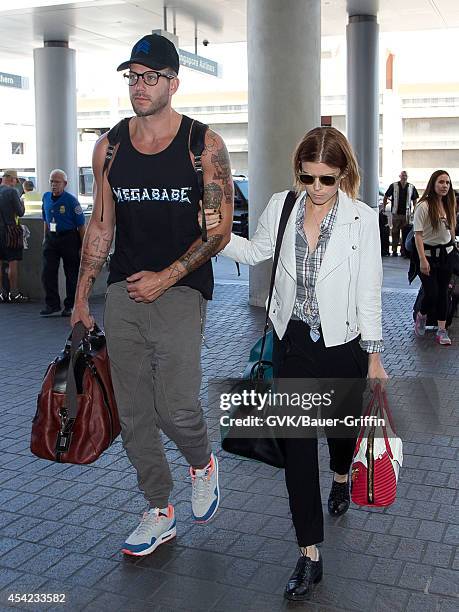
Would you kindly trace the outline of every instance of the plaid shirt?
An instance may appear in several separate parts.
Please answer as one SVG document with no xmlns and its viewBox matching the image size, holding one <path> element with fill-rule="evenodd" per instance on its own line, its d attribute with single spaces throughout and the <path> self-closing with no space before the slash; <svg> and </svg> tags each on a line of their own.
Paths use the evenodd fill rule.
<svg viewBox="0 0 459 612">
<path fill-rule="evenodd" d="M 330 211 L 321 222 L 319 237 L 315 251 L 310 254 L 308 242 L 304 229 L 305 207 L 306 197 L 302 197 L 298 211 L 296 221 L 296 236 L 295 240 L 296 256 L 297 291 L 293 314 L 294 318 L 300 319 L 310 327 L 311 338 L 316 342 L 320 337 L 320 328 L 321 322 L 315 288 L 320 268 L 336 221 L 338 200 Z M 384 351 L 382 340 L 360 340 L 361 348 L 369 353 Z"/>
</svg>

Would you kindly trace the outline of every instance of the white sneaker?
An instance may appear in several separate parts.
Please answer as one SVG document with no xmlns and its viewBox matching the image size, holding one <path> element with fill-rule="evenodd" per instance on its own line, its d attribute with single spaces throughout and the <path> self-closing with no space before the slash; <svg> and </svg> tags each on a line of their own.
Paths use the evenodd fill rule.
<svg viewBox="0 0 459 612">
<path fill-rule="evenodd" d="M 419 311 L 416 316 L 415 327 L 415 333 L 416 335 L 421 337 L 425 335 L 427 318 L 427 315 L 422 315 Z"/>
<path fill-rule="evenodd" d="M 446 329 L 438 329 L 438 330 L 435 336 L 435 341 L 441 345 L 451 345 L 451 340 Z"/>
<path fill-rule="evenodd" d="M 169 504 L 167 508 L 167 515 L 160 513 L 159 508 L 153 508 L 145 512 L 138 526 L 125 541 L 122 552 L 129 555 L 138 556 L 143 556 L 152 553 L 161 544 L 171 539 L 176 536 L 176 524 L 173 505 Z"/>
<path fill-rule="evenodd" d="M 218 508 L 220 499 L 218 476 L 218 461 L 216 456 L 212 453 L 209 465 L 202 469 L 195 469 L 190 466 L 190 473 L 192 480 L 192 515 L 194 520 L 199 523 L 206 523 L 214 516 Z"/>
</svg>

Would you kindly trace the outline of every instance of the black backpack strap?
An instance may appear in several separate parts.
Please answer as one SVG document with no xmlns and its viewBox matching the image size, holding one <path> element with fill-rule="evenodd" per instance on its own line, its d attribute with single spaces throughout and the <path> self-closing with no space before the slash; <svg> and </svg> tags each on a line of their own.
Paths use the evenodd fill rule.
<svg viewBox="0 0 459 612">
<path fill-rule="evenodd" d="M 114 152 L 116 145 L 120 143 L 121 137 L 121 132 L 123 127 L 129 122 L 130 118 L 124 118 L 109 130 L 107 134 L 108 141 L 108 145 L 102 171 L 102 178 L 103 178 L 113 157 Z M 102 191 L 102 206 L 100 222 L 104 221 L 103 220 L 104 205 L 103 196 L 103 189 Z"/>
<path fill-rule="evenodd" d="M 113 154 L 117 144 L 121 141 L 121 131 L 123 126 L 128 122 L 130 118 L 124 118 L 114 126 L 110 129 L 106 135 L 109 143 L 107 149 L 106 156 L 104 162 L 102 173 L 103 175 L 107 170 L 108 166 L 113 156 Z"/>
<path fill-rule="evenodd" d="M 259 365 L 261 365 L 263 358 L 263 354 L 266 340 L 266 336 L 269 326 L 269 314 L 272 298 L 278 261 L 283 237 L 287 223 L 296 201 L 296 193 L 293 191 L 289 191 L 285 199 L 282 210 L 279 223 L 276 240 L 271 276 L 269 293 L 264 330 L 263 335 L 259 361 Z M 262 372 L 262 368 L 259 367 L 257 371 Z"/>
<path fill-rule="evenodd" d="M 190 131 L 190 139 L 189 144 L 190 150 L 193 154 L 194 158 L 194 167 L 197 177 L 200 199 L 202 203 L 202 241 L 207 243 L 207 228 L 203 204 L 204 188 L 204 182 L 202 166 L 202 154 L 205 144 L 205 135 L 208 129 L 208 126 L 196 120 L 193 120 Z"/>
</svg>

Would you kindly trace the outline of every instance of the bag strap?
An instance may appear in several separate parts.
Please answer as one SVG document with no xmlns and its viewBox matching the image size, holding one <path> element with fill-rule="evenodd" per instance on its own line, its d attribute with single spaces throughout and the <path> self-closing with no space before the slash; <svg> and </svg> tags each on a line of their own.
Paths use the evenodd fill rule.
<svg viewBox="0 0 459 612">
<path fill-rule="evenodd" d="M 88 331 L 80 320 L 73 328 L 71 336 L 70 361 L 67 375 L 66 396 L 67 419 L 76 419 L 78 411 L 77 396 L 77 389 L 74 369 L 77 356 L 77 352 L 81 343 Z"/>
<path fill-rule="evenodd" d="M 102 170 L 102 181 L 108 169 L 108 167 L 113 157 L 114 152 L 116 147 L 120 142 L 121 138 L 121 130 L 129 121 L 131 117 L 128 117 L 123 119 L 114 126 L 108 131 L 106 135 L 108 139 L 108 145 L 104 162 Z M 100 221 L 103 222 L 104 205 L 103 194 L 103 189 L 101 185 L 102 207 Z"/>
<path fill-rule="evenodd" d="M 65 403 L 60 410 L 59 414 L 60 420 L 60 429 L 57 436 L 55 449 L 56 457 L 56 461 L 60 462 L 62 454 L 68 451 L 70 446 L 73 434 L 73 427 L 78 413 L 77 390 L 75 375 L 75 367 L 78 356 L 78 349 L 83 339 L 88 332 L 82 323 L 78 322 L 74 327 L 71 334 L 71 341 L 69 362 L 67 372 L 67 376 L 65 394 Z M 67 350 L 68 341 L 65 350 Z"/>
<path fill-rule="evenodd" d="M 282 241 L 288 220 L 296 202 L 296 195 L 294 191 L 289 191 L 285 199 L 281 213 L 277 235 L 272 268 L 268 301 L 266 315 L 259 360 L 258 360 L 256 372 L 261 374 L 262 371 L 260 367 L 262 365 L 264 348 L 266 341 L 266 337 L 269 326 L 269 314 L 272 298 L 275 280 L 276 271 L 279 258 Z"/>
<path fill-rule="evenodd" d="M 199 193 L 202 204 L 202 241 L 207 243 L 207 227 L 203 203 L 204 191 L 204 182 L 202 164 L 202 154 L 205 144 L 205 136 L 209 126 L 193 119 L 190 130 L 189 148 L 194 157 L 194 167 L 197 177 Z"/>
<path fill-rule="evenodd" d="M 106 134 L 109 143 L 107 149 L 103 167 L 102 174 L 104 174 L 107 170 L 117 144 L 119 144 L 121 137 L 121 128 L 129 122 L 130 118 L 128 117 L 123 119 L 110 129 Z"/>
<path fill-rule="evenodd" d="M 395 436 L 396 432 L 388 404 L 387 395 L 381 383 L 376 384 L 366 411 L 365 410 L 364 417 L 372 416 L 385 419 L 386 425 L 382 426 L 383 435 L 387 452 L 391 459 L 393 459 L 393 454 L 390 446 L 388 433 L 387 432 L 387 425 L 388 423 Z M 368 432 L 374 426 L 370 425 L 366 425 L 361 428 L 356 444 L 354 455 L 358 452 L 363 438 L 368 436 Z"/>
</svg>

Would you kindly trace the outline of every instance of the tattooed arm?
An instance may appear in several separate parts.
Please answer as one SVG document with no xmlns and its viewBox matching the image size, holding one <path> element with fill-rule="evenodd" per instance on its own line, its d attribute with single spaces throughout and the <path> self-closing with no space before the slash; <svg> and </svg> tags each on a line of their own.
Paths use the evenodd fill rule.
<svg viewBox="0 0 459 612">
<path fill-rule="evenodd" d="M 184 254 L 167 268 L 158 273 L 143 271 L 135 274 L 128 278 L 128 289 L 130 297 L 138 301 L 151 302 L 179 280 L 201 266 L 226 246 L 230 239 L 233 217 L 233 207 L 234 191 L 230 160 L 225 144 L 220 136 L 209 129 L 206 133 L 204 150 L 202 154 L 202 162 L 204 181 L 204 189 L 202 205 L 204 209 L 211 209 L 221 213 L 221 221 L 216 228 L 208 230 L 208 241 L 203 243 L 201 238 L 197 239 Z"/>
<path fill-rule="evenodd" d="M 94 188 L 94 205 L 91 217 L 85 232 L 82 246 L 80 266 L 75 302 L 71 320 L 72 327 L 76 322 L 81 321 L 88 329 L 92 329 L 95 321 L 89 312 L 88 299 L 94 283 L 107 258 L 113 237 L 115 221 L 114 203 L 110 187 L 107 178 L 107 173 L 102 177 L 102 170 L 108 144 L 107 136 L 102 136 L 97 142 L 94 149 L 93 158 Z M 103 197 L 104 209 L 103 221 L 101 221 L 102 201 L 102 193 Z"/>
</svg>

